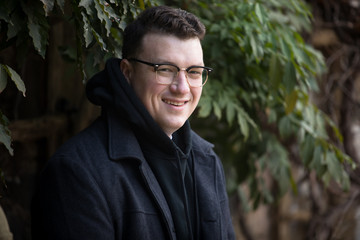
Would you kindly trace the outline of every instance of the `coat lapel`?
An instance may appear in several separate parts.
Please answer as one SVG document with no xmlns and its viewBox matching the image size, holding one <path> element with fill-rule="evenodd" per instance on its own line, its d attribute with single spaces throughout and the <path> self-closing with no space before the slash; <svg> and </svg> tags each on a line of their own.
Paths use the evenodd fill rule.
<svg viewBox="0 0 360 240">
<path fill-rule="evenodd" d="M 171 240 L 177 239 L 174 230 L 174 225 L 169 207 L 159 184 L 144 157 L 143 153 L 139 144 L 134 134 L 131 129 L 123 119 L 116 117 L 115 113 L 111 111 L 107 111 L 108 135 L 108 152 L 111 160 L 116 161 L 120 161 L 123 159 L 132 159 L 140 163 L 139 170 L 143 178 L 145 184 L 148 189 L 151 193 L 153 198 L 157 205 L 167 227 L 168 232 Z"/>
</svg>

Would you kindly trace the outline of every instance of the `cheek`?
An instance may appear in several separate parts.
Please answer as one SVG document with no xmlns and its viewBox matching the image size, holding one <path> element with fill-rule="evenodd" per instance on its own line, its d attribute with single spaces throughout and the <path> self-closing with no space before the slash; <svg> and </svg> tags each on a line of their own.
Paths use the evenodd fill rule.
<svg viewBox="0 0 360 240">
<path fill-rule="evenodd" d="M 146 100 L 147 98 L 148 100 L 148 94 L 147 89 L 148 89 L 145 83 L 147 83 L 140 78 L 132 78 L 130 81 L 130 83 L 135 93 L 141 101 L 145 106 L 147 105 Z"/>
<path fill-rule="evenodd" d="M 192 91 L 193 99 L 195 104 L 197 105 L 200 99 L 202 92 L 202 88 L 194 88 Z"/>
<path fill-rule="evenodd" d="M 139 98 L 142 98 L 144 94 L 145 95 L 149 88 L 149 86 L 148 86 L 150 81 L 145 76 L 141 74 L 137 74 L 137 72 L 134 72 L 130 81 L 131 86 L 132 86 Z"/>
<path fill-rule="evenodd" d="M 140 85 L 137 85 L 137 88 L 136 93 L 148 110 L 150 112 L 154 111 L 159 108 L 161 100 L 162 93 L 166 90 L 166 86 L 155 84 L 157 83 L 151 83 L 151 79 L 148 79 L 149 81 Z"/>
</svg>

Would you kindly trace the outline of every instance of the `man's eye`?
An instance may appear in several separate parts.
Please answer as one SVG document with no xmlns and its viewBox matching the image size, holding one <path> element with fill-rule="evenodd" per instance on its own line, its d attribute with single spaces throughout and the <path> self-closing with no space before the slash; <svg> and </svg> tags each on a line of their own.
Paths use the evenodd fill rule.
<svg viewBox="0 0 360 240">
<path fill-rule="evenodd" d="M 173 73 L 175 71 L 174 68 L 169 66 L 170 67 L 164 66 L 161 67 L 156 70 L 159 72 L 167 73 L 165 72 Z"/>
<path fill-rule="evenodd" d="M 190 69 L 188 72 L 189 75 L 196 76 L 202 75 L 202 71 L 204 70 L 200 69 Z"/>
</svg>

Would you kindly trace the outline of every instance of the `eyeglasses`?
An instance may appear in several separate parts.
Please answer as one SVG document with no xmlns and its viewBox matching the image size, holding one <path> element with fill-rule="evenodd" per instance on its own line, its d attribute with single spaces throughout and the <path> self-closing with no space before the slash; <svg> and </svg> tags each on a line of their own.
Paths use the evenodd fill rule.
<svg viewBox="0 0 360 240">
<path fill-rule="evenodd" d="M 201 66 L 191 66 L 187 68 L 179 68 L 178 66 L 168 63 L 161 64 L 153 63 L 148 62 L 134 58 L 130 58 L 129 61 L 133 61 L 148 65 L 153 67 L 156 74 L 156 79 L 159 84 L 170 85 L 178 75 L 181 70 L 184 70 L 186 73 L 187 80 L 190 87 L 200 87 L 204 86 L 207 81 L 209 73 L 214 70 L 212 68 Z"/>
</svg>

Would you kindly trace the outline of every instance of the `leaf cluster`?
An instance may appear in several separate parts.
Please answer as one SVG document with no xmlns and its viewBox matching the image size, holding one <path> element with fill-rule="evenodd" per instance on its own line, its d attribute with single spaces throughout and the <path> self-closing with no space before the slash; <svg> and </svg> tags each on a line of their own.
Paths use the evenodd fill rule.
<svg viewBox="0 0 360 240">
<path fill-rule="evenodd" d="M 220 3 L 215 1 L 199 1 L 199 14 L 207 26 L 207 36 L 203 44 L 206 64 L 215 69 L 203 91 L 203 96 L 199 105 L 199 117 L 208 119 L 212 116 L 217 120 L 207 124 L 199 124 L 199 130 L 206 134 L 216 143 L 221 156 L 229 167 L 229 175 L 234 176 L 229 185 L 231 191 L 238 190 L 239 183 L 246 181 L 250 189 L 250 197 L 255 208 L 261 202 L 270 203 L 290 189 L 297 192 L 297 185 L 292 174 L 291 167 L 292 162 L 303 166 L 309 171 L 315 171 L 327 186 L 333 180 L 348 190 L 350 183 L 344 164 L 353 164 L 350 158 L 340 150 L 342 136 L 334 123 L 310 101 L 310 92 L 318 90 L 317 77 L 326 71 L 323 56 L 311 46 L 307 44 L 301 36 L 302 32 L 310 30 L 311 12 L 308 6 L 302 0 L 280 1 L 245 0 L 239 1 L 224 0 Z M 265 179 L 268 174 L 274 181 L 271 187 Z M 328 136 L 335 135 L 335 141 Z M 218 120 L 224 124 L 217 124 Z"/>
<path fill-rule="evenodd" d="M 25 60 L 30 49 L 34 49 L 42 58 L 46 59 L 46 51 L 49 44 L 49 34 L 51 26 L 51 19 L 60 19 L 69 23 L 74 27 L 73 31 L 76 32 L 76 40 L 74 45 L 63 46 L 58 49 L 65 61 L 69 61 L 75 63 L 82 74 L 84 80 L 99 70 L 106 59 L 112 56 L 121 57 L 121 47 L 122 33 L 128 21 L 134 18 L 143 9 L 147 6 L 151 6 L 158 3 L 150 0 L 144 1 L 136 1 L 128 0 L 124 1 L 114 0 L 39 0 L 33 1 L 13 0 L 11 1 L 3 1 L 0 6 L 0 29 L 2 36 L 0 39 L 0 51 L 10 47 L 16 46 L 17 68 L 13 68 L 4 63 L 0 63 L 0 94 L 6 87 L 9 79 L 13 81 L 19 90 L 25 95 L 26 90 L 25 85 L 21 77 L 18 73 Z M 9 122 L 4 114 L 0 111 L 0 143 L 4 143 L 10 154 L 14 154 L 11 144 L 11 134 L 8 128 Z"/>
</svg>

